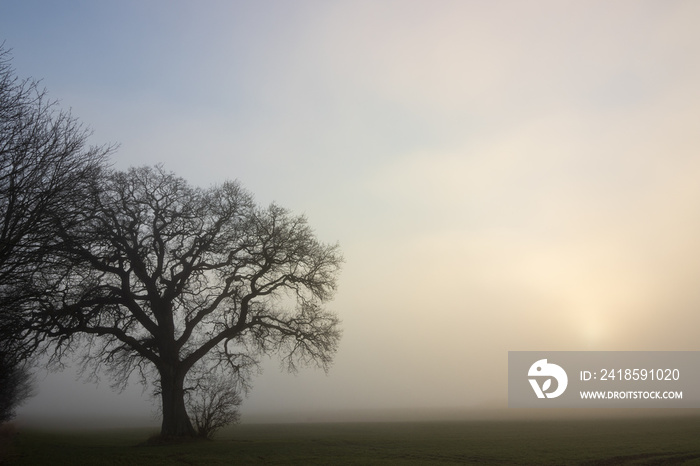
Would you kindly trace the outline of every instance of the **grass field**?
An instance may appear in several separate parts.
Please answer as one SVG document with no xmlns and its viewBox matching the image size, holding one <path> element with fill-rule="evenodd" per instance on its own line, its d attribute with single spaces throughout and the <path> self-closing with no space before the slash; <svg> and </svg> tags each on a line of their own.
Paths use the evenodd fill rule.
<svg viewBox="0 0 700 466">
<path fill-rule="evenodd" d="M 165 446 L 138 446 L 154 431 L 142 429 L 60 433 L 56 432 L 23 431 L 16 435 L 5 452 L 5 464 L 32 465 L 61 464 L 120 465 L 142 464 L 157 465 L 282 464 L 373 464 L 377 465 L 402 464 L 580 464 L 584 465 L 651 464 L 700 464 L 700 418 L 651 418 L 643 419 L 465 421 L 453 422 L 284 424 L 261 424 L 239 425 L 222 432 L 215 441 Z"/>
</svg>

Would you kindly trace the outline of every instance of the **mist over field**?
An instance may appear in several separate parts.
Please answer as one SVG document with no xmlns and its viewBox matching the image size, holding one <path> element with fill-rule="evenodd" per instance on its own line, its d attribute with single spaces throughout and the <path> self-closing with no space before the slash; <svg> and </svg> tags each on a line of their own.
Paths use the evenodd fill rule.
<svg viewBox="0 0 700 466">
<path fill-rule="evenodd" d="M 642 350 L 700 350 L 696 331 L 700 323 L 700 133 L 697 126 L 700 103 L 700 3 L 689 1 L 641 2 L 473 1 L 186 1 L 55 2 L 4 1 L 0 30 L 18 76 L 40 78 L 51 95 L 93 129 L 92 142 L 121 144 L 112 159 L 114 168 L 159 164 L 201 187 L 237 178 L 263 206 L 274 201 L 307 218 L 321 242 L 338 243 L 345 258 L 335 299 L 326 305 L 342 319 L 343 338 L 329 373 L 309 367 L 288 375 L 276 359 L 266 360 L 241 408 L 243 422 L 282 422 L 441 419 L 541 415 L 507 410 L 507 351 Z M 18 412 L 18 424 L 49 426 L 132 426 L 158 424 L 157 402 L 134 381 L 122 394 L 111 390 L 107 375 L 97 385 L 76 380 L 75 366 L 60 373 L 37 371 L 36 394 Z"/>
</svg>

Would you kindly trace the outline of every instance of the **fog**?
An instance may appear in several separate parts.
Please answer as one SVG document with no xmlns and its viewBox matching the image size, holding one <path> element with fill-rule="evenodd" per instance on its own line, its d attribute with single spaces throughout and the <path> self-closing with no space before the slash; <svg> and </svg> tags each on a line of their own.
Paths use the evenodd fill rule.
<svg viewBox="0 0 700 466">
<path fill-rule="evenodd" d="M 307 216 L 322 242 L 339 242 L 345 258 L 338 294 L 327 306 L 341 316 L 344 336 L 329 374 L 310 368 L 288 375 L 274 358 L 266 362 L 242 408 L 243 422 L 384 419 L 472 416 L 506 408 L 508 350 L 699 350 L 696 333 L 700 318 L 700 140 L 697 111 L 700 106 L 700 3 L 687 1 L 648 2 L 282 1 L 252 2 L 18 2 L 4 4 L 0 27 L 18 75 L 41 78 L 51 95 L 93 129 L 94 143 L 119 142 L 114 167 L 160 163 L 196 185 L 206 185 L 238 178 L 263 205 L 273 201 Z M 37 372 L 37 394 L 19 410 L 18 422 L 45 424 L 123 425 L 158 423 L 154 400 L 137 385 L 115 393 L 106 377 L 98 385 L 81 381 L 72 369 L 59 373 Z"/>
</svg>

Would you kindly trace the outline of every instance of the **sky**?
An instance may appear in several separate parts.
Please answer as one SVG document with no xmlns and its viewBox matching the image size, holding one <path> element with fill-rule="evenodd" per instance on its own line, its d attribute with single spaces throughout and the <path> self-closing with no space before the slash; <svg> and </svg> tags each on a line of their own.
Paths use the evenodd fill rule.
<svg viewBox="0 0 700 466">
<path fill-rule="evenodd" d="M 700 3 L 692 1 L 361 1 L 69 1 L 1 0 L 0 33 L 19 76 L 42 79 L 51 96 L 93 130 L 91 142 L 121 144 L 112 161 L 115 168 L 159 164 L 201 187 L 237 178 L 263 206 L 273 201 L 307 217 L 321 241 L 340 244 L 345 260 L 335 299 L 326 306 L 341 317 L 344 335 L 330 373 L 308 368 L 290 376 L 271 358 L 242 406 L 243 422 L 259 419 L 315 420 L 330 412 L 359 417 L 378 411 L 457 410 L 506 406 L 508 352 L 522 350 L 700 350 L 696 334 L 700 318 L 700 65 Z M 99 385 L 84 384 L 70 368 L 62 373 L 37 373 L 37 394 L 21 409 L 19 419 L 109 418 L 130 421 L 153 411 L 153 400 L 137 386 L 113 393 L 106 378 Z"/>
</svg>

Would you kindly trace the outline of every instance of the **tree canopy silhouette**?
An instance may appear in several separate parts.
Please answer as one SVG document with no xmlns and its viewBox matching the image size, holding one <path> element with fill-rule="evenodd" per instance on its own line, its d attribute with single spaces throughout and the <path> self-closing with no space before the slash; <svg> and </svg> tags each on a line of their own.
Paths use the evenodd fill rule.
<svg viewBox="0 0 700 466">
<path fill-rule="evenodd" d="M 54 357 L 59 358 L 69 351 L 88 347 L 84 362 L 95 369 L 105 365 L 117 384 L 126 384 L 131 373 L 138 373 L 144 383 L 153 382 L 162 401 L 162 436 L 195 436 L 195 431 L 186 410 L 185 395 L 189 387 L 196 387 L 206 373 L 225 373 L 233 383 L 244 383 L 262 354 L 277 353 L 291 371 L 299 364 L 315 364 L 327 371 L 340 339 L 339 319 L 321 306 L 333 296 L 342 259 L 338 246 L 319 242 L 304 216 L 297 216 L 274 204 L 262 209 L 236 181 L 205 189 L 198 188 L 160 167 L 140 167 L 123 172 L 114 170 L 92 179 L 92 189 L 74 215 L 52 217 L 58 232 L 50 260 L 52 266 L 41 268 L 33 277 L 33 286 L 45 291 L 25 314 L 35 333 L 55 345 Z"/>
<path fill-rule="evenodd" d="M 113 146 L 90 147 L 87 143 L 90 133 L 68 112 L 59 110 L 55 101 L 51 101 L 35 79 L 18 79 L 12 66 L 9 51 L 0 43 L 0 366 L 0 411 L 10 416 L 16 404 L 29 394 L 29 362 L 35 351 L 37 339 L 29 337 L 23 309 L 32 303 L 36 292 L 44 293 L 30 285 L 33 275 L 50 264 L 43 260 L 57 233 L 52 217 L 61 216 L 68 218 L 76 204 L 85 196 L 88 180 L 97 176 Z"/>
</svg>

